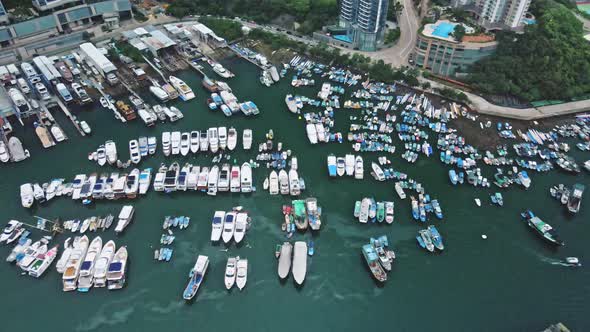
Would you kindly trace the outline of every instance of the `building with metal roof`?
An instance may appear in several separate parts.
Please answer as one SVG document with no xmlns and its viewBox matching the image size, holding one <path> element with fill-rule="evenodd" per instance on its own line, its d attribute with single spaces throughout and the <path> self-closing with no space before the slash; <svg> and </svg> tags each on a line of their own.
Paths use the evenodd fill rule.
<svg viewBox="0 0 590 332">
<path fill-rule="evenodd" d="M 94 66 L 101 74 L 106 76 L 107 73 L 113 72 L 117 70 L 116 66 L 99 50 L 91 43 L 84 43 L 80 45 L 80 54 L 83 59 L 88 63 Z"/>
<path fill-rule="evenodd" d="M 61 78 L 61 73 L 57 70 L 53 64 L 53 62 L 49 60 L 46 56 L 38 56 L 33 59 L 33 63 L 38 70 L 46 81 L 47 82 L 51 82 L 57 79 Z"/>
</svg>

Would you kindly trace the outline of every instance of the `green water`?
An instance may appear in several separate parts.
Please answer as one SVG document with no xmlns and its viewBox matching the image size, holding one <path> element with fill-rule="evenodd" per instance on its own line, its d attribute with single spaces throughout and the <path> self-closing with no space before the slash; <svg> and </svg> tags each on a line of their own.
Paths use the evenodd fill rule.
<svg viewBox="0 0 590 332">
<path fill-rule="evenodd" d="M 392 183 L 378 183 L 369 176 L 368 166 L 378 155 L 365 153 L 366 180 L 328 179 L 325 163 L 328 152 L 343 155 L 352 150 L 349 143 L 311 146 L 307 140 L 303 122 L 287 111 L 283 100 L 286 93 L 293 91 L 287 79 L 269 89 L 259 84 L 257 67 L 239 60 L 232 60 L 227 64 L 238 76 L 229 81 L 239 99 L 252 99 L 262 110 L 258 118 L 226 117 L 205 108 L 207 95 L 200 87 L 200 77 L 192 71 L 179 74 L 197 91 L 197 98 L 189 103 L 176 102 L 186 117 L 175 124 L 166 124 L 147 129 L 139 120 L 129 124 L 118 123 L 109 112 L 99 109 L 79 112 L 79 117 L 89 122 L 95 133 L 82 139 L 60 113 L 57 117 L 71 139 L 47 151 L 42 149 L 32 129 L 16 128 L 17 133 L 31 153 L 33 158 L 17 165 L 1 165 L 0 196 L 3 220 L 15 219 L 31 221 L 33 215 L 65 219 L 118 212 L 124 202 L 99 202 L 89 208 L 66 198 L 58 198 L 43 206 L 27 210 L 21 208 L 18 188 L 22 182 L 45 182 L 56 177 L 73 178 L 74 174 L 107 171 L 86 160 L 87 153 L 107 139 L 115 139 L 124 158 L 128 140 L 146 134 L 160 136 L 162 131 L 200 129 L 223 125 L 254 129 L 255 147 L 271 127 L 277 138 L 299 158 L 299 175 L 304 177 L 308 188 L 302 197 L 316 196 L 323 209 L 323 228 L 315 238 L 316 255 L 309 259 L 306 284 L 298 290 L 291 279 L 283 283 L 278 280 L 274 246 L 285 239 L 279 227 L 282 221 L 281 206 L 291 200 L 278 196 L 270 196 L 261 190 L 266 169 L 254 170 L 254 180 L 260 191 L 251 195 L 220 194 L 216 198 L 190 192 L 167 195 L 151 192 L 132 203 L 136 208 L 135 219 L 122 236 L 116 238 L 117 245 L 126 244 L 131 255 L 127 288 L 116 292 L 93 288 L 88 294 L 61 292 L 61 275 L 52 267 L 41 280 L 20 276 L 20 270 L 6 263 L 0 263 L 2 330 L 95 331 L 160 331 L 164 329 L 210 331 L 354 331 L 384 329 L 394 331 L 537 331 L 553 322 L 562 321 L 575 331 L 587 330 L 590 292 L 588 267 L 574 269 L 551 264 L 567 256 L 588 257 L 590 203 L 585 198 L 581 213 L 574 218 L 567 216 L 563 208 L 548 195 L 548 188 L 557 183 L 588 182 L 588 175 L 571 176 L 557 171 L 545 175 L 532 174 L 533 186 L 528 192 L 515 187 L 504 193 L 505 207 L 489 206 L 488 190 L 450 186 L 446 168 L 434 157 L 422 157 L 413 166 L 394 155 L 393 167 L 424 183 L 431 196 L 439 198 L 446 218 L 435 223 L 447 243 L 442 254 L 428 254 L 417 246 L 415 236 L 421 225 L 412 220 L 409 201 L 399 201 Z M 210 244 L 210 219 L 216 209 L 226 210 L 240 204 L 252 213 L 253 225 L 242 247 L 230 246 L 227 253 Z M 360 248 L 371 236 L 386 234 L 398 257 L 385 285 L 380 287 L 372 279 L 360 254 Z M 383 200 L 395 200 L 397 221 L 392 225 L 360 225 L 352 217 L 354 201 L 368 195 Z M 171 213 L 192 216 L 188 230 L 178 231 L 172 263 L 153 262 L 153 246 L 159 246 L 162 219 Z M 547 245 L 520 221 L 519 212 L 529 207 L 558 230 L 567 245 L 557 250 Z M 226 259 L 230 254 L 249 258 L 248 284 L 243 292 L 225 290 L 223 280 Z M 182 296 L 188 273 L 198 254 L 208 255 L 211 260 L 206 278 L 193 305 L 184 304 Z M 353 111 L 340 109 L 336 114 L 336 128 L 345 134 Z M 162 161 L 173 162 L 158 151 L 157 155 L 141 163 L 142 167 L 157 167 Z M 210 166 L 211 157 L 197 156 L 178 161 Z M 255 157 L 255 151 L 246 154 L 239 140 L 240 151 L 233 156 L 241 162 Z M 296 93 L 314 96 L 319 86 L 299 89 Z M 105 241 L 116 236 L 110 231 L 100 234 Z M 587 155 L 574 151 L 578 161 L 589 159 Z M 472 200 L 481 197 L 484 206 L 477 208 Z M 310 238 L 310 233 L 296 235 L 296 239 Z M 9 251 L 2 246 L 0 256 L 5 257 Z M 485 168 L 490 178 L 494 169 Z M 485 232 L 488 241 L 480 239 Z M 65 236 L 57 238 L 62 245 Z"/>
</svg>

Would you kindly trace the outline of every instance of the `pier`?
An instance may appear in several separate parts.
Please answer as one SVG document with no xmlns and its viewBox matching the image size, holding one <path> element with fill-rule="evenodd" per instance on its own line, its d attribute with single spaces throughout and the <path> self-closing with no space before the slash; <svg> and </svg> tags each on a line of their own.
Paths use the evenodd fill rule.
<svg viewBox="0 0 590 332">
<path fill-rule="evenodd" d="M 164 82 L 169 83 L 168 80 L 160 69 L 151 62 L 144 56 L 142 56 L 145 61 L 161 76 Z"/>
<path fill-rule="evenodd" d="M 229 48 L 240 57 L 253 64 L 260 68 L 261 70 L 265 70 L 266 68 L 257 62 L 245 56 L 235 49 L 233 45 L 230 45 Z"/>
<path fill-rule="evenodd" d="M 81 128 L 77 119 L 69 110 L 66 106 L 59 98 L 55 98 L 54 100 L 56 100 L 56 104 L 64 113 L 71 121 L 76 129 L 77 129 L 81 136 L 86 136 L 86 134 Z"/>
<path fill-rule="evenodd" d="M 117 110 L 115 106 L 112 102 L 111 104 L 110 98 L 104 91 L 101 84 L 97 82 L 93 79 L 90 80 L 92 86 L 99 92 L 102 97 L 106 99 L 108 104 L 108 108 L 112 110 L 116 119 L 117 119 L 124 123 L 126 122 L 126 119 L 123 117 L 121 115 Z"/>
</svg>

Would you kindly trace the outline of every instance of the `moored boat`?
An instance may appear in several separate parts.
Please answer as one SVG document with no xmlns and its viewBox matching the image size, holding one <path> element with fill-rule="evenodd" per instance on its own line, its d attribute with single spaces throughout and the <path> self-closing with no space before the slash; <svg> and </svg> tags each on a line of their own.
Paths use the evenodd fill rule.
<svg viewBox="0 0 590 332">
<path fill-rule="evenodd" d="M 294 245 L 294 251 L 292 265 L 292 271 L 295 282 L 299 285 L 302 285 L 305 280 L 307 268 L 307 246 L 306 242 L 302 241 L 297 241 Z"/>
<path fill-rule="evenodd" d="M 183 293 L 183 298 L 187 301 L 192 300 L 196 294 L 203 280 L 206 273 L 208 267 L 209 261 L 208 257 L 203 255 L 199 255 L 195 264 L 191 270 L 189 274 L 189 281 Z"/>
</svg>

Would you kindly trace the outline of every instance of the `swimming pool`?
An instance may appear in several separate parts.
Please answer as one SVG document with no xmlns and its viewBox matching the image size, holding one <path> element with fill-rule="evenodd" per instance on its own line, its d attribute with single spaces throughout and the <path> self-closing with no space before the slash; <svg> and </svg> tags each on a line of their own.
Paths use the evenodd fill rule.
<svg viewBox="0 0 590 332">
<path fill-rule="evenodd" d="M 577 6 L 578 9 L 587 13 L 590 14 L 590 4 L 588 3 L 581 3 L 577 4 Z"/>
<path fill-rule="evenodd" d="M 435 36 L 442 38 L 449 38 L 450 34 L 454 31 L 456 24 L 451 23 L 447 22 L 439 22 L 435 28 L 432 34 Z"/>
</svg>

